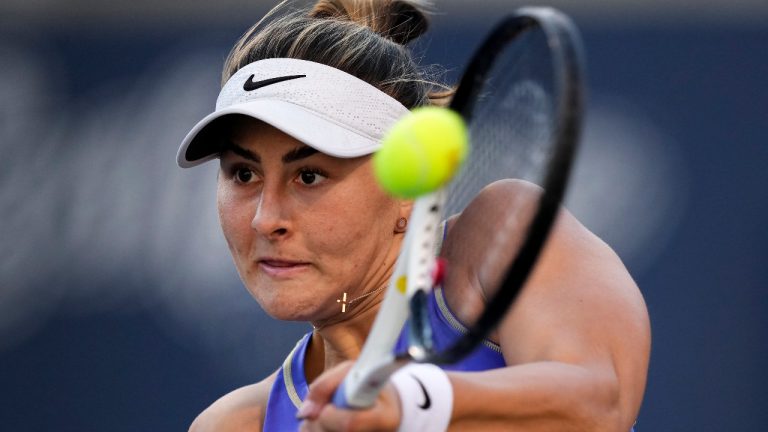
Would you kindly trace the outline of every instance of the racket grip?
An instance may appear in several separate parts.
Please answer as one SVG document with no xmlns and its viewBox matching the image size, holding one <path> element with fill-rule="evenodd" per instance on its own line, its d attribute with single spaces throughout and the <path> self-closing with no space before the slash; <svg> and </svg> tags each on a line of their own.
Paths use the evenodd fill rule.
<svg viewBox="0 0 768 432">
<path fill-rule="evenodd" d="M 349 404 L 346 397 L 346 379 L 341 384 L 336 390 L 333 396 L 332 401 L 333 405 L 339 408 L 346 409 L 350 409 L 352 408 Z"/>
</svg>

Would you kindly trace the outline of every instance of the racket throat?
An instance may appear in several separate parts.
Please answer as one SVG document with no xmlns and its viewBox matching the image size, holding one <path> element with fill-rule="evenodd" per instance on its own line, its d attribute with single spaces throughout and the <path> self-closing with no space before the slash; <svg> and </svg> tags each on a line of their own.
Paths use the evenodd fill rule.
<svg viewBox="0 0 768 432">
<path fill-rule="evenodd" d="M 419 290 L 411 298 L 409 303 L 410 311 L 410 317 L 408 329 L 408 338 L 409 342 L 408 353 L 411 358 L 418 362 L 423 360 L 434 353 L 434 347 L 432 329 L 429 319 L 428 306 L 429 308 L 427 291 Z"/>
</svg>

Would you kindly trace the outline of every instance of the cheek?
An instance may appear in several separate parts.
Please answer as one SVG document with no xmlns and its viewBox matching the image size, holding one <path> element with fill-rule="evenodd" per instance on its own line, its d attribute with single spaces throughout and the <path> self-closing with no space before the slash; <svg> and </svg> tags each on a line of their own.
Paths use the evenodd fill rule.
<svg viewBox="0 0 768 432">
<path fill-rule="evenodd" d="M 375 251 L 386 248 L 387 242 L 391 241 L 398 212 L 398 207 L 389 197 L 370 189 L 351 188 L 347 193 L 339 195 L 333 203 L 327 202 L 326 210 L 316 221 L 316 225 L 310 232 L 322 234 L 314 237 L 323 243 L 322 249 L 330 252 L 335 255 L 342 255 L 347 261 L 347 265 L 358 267 L 358 260 L 371 258 Z"/>
<path fill-rule="evenodd" d="M 363 223 L 363 218 L 359 213 L 355 214 L 354 209 L 341 207 L 345 210 L 335 212 L 322 219 L 311 229 L 309 234 L 315 241 L 320 250 L 331 256 L 340 256 L 346 259 L 355 257 L 355 253 L 368 243 L 374 230 L 370 223 Z"/>
<path fill-rule="evenodd" d="M 223 186 L 219 185 L 217 193 L 217 205 L 219 218 L 223 233 L 228 244 L 232 251 L 242 249 L 241 244 L 247 242 L 247 236 L 250 232 L 250 223 L 252 218 L 249 215 L 247 206 L 235 199 L 234 195 Z"/>
</svg>

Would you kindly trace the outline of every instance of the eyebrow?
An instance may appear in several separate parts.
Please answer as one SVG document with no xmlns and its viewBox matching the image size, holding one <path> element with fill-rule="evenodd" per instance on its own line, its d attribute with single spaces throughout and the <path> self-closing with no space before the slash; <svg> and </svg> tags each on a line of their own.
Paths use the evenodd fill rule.
<svg viewBox="0 0 768 432">
<path fill-rule="evenodd" d="M 301 145 L 283 155 L 281 159 L 284 164 L 295 162 L 309 157 L 319 152 L 317 149 L 305 145 Z M 228 140 L 224 144 L 222 152 L 225 151 L 230 151 L 246 159 L 259 163 L 261 162 L 261 158 L 256 154 Z"/>
<path fill-rule="evenodd" d="M 319 152 L 314 148 L 304 145 L 302 145 L 284 154 L 282 160 L 285 164 L 293 162 L 307 158 Z"/>
<path fill-rule="evenodd" d="M 260 163 L 260 157 L 254 153 L 232 142 L 233 141 L 226 140 L 223 144 L 221 152 L 230 151 L 246 159 L 250 160 L 254 162 Z"/>
</svg>

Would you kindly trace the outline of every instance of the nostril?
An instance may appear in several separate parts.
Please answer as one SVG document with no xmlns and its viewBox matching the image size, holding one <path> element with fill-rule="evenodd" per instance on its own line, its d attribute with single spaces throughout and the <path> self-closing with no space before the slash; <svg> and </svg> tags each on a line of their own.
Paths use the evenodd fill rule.
<svg viewBox="0 0 768 432">
<path fill-rule="evenodd" d="M 287 233 L 287 229 L 283 228 L 279 228 L 279 229 L 274 230 L 274 234 L 276 235 L 280 235 L 281 236 L 286 234 Z"/>
</svg>

